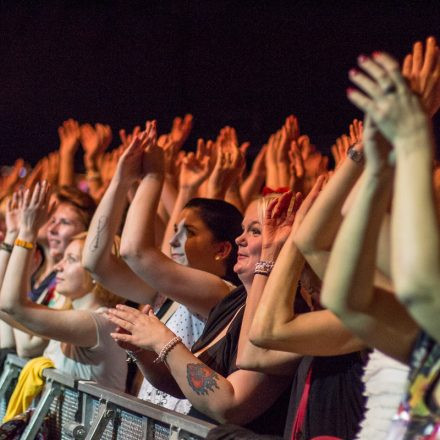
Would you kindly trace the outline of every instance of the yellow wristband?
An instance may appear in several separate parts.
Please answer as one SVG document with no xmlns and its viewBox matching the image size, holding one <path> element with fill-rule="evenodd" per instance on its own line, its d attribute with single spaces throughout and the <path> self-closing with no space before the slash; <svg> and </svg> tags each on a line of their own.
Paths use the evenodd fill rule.
<svg viewBox="0 0 440 440">
<path fill-rule="evenodd" d="M 17 238 L 14 243 L 17 246 L 25 248 L 31 250 L 34 248 L 34 243 L 19 239 L 20 238 Z"/>
</svg>

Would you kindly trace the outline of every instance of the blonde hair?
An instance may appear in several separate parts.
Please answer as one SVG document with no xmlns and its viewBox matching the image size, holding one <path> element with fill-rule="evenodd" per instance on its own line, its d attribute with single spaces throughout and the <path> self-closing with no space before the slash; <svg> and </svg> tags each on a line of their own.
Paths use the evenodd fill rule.
<svg viewBox="0 0 440 440">
<path fill-rule="evenodd" d="M 98 300 L 104 305 L 108 307 L 114 307 L 116 304 L 125 303 L 125 299 L 114 294 L 109 291 L 103 286 L 99 283 L 94 280 L 93 279 L 89 272 L 87 272 L 90 278 L 93 283 L 93 287 L 92 291 Z M 83 243 L 81 249 L 83 249 L 85 241 L 87 236 L 87 232 L 81 232 L 72 237 L 71 241 L 77 240 Z M 115 256 L 119 257 L 119 249 L 120 239 L 116 236 L 113 242 L 112 252 Z"/>
<path fill-rule="evenodd" d="M 264 220 L 267 208 L 272 201 L 282 196 L 282 194 L 278 193 L 271 193 L 269 194 L 264 196 L 257 199 L 256 198 L 257 204 L 257 211 L 258 219 L 261 225 L 263 225 Z"/>
</svg>

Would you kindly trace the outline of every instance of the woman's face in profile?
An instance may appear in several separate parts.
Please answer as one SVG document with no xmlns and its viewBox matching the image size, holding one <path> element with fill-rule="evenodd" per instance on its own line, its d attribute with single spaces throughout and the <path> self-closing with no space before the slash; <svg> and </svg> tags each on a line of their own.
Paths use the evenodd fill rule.
<svg viewBox="0 0 440 440">
<path fill-rule="evenodd" d="M 260 260 L 262 241 L 262 226 L 259 220 L 257 205 L 257 201 L 253 201 L 248 207 L 245 213 L 242 224 L 243 228 L 242 234 L 235 239 L 238 246 L 237 261 L 234 267 L 234 270 L 243 282 L 243 278 L 253 277 L 256 263 Z"/>
<path fill-rule="evenodd" d="M 182 211 L 175 226 L 175 233 L 170 241 L 171 253 L 173 260 L 181 264 L 185 264 L 193 268 L 206 271 L 212 273 L 217 248 L 215 239 L 213 233 L 205 224 L 197 213 L 197 209 L 189 208 L 182 209 Z"/>
<path fill-rule="evenodd" d="M 83 223 L 79 214 L 74 207 L 66 203 L 62 203 L 58 205 L 47 226 L 47 236 L 50 253 L 55 260 L 60 260 L 62 257 L 72 237 L 85 229 Z"/>
<path fill-rule="evenodd" d="M 91 277 L 81 264 L 82 252 L 82 246 L 83 244 L 81 240 L 73 240 L 67 247 L 61 261 L 54 267 L 57 272 L 56 281 L 56 291 L 72 299 L 78 298 L 91 291 L 93 287 Z"/>
</svg>

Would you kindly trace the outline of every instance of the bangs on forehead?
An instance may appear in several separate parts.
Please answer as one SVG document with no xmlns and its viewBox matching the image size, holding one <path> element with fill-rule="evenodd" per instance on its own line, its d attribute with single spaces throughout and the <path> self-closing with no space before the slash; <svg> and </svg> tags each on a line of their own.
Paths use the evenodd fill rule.
<svg viewBox="0 0 440 440">
<path fill-rule="evenodd" d="M 65 211 L 66 214 L 61 215 L 64 217 L 67 217 L 72 221 L 80 223 L 86 230 L 86 225 L 87 225 L 86 221 L 87 221 L 84 215 L 84 213 L 73 204 L 68 202 L 61 202 L 57 207 L 52 217 L 54 217 L 57 215 L 57 211 L 61 208 L 68 208 L 68 211 Z M 74 216 L 69 214 L 71 213 L 71 212 L 75 214 Z"/>
</svg>

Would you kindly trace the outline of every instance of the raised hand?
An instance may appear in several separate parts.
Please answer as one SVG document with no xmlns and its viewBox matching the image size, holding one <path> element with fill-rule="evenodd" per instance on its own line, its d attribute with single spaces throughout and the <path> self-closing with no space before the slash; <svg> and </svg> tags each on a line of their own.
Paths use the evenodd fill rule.
<svg viewBox="0 0 440 440">
<path fill-rule="evenodd" d="M 375 124 L 386 138 L 394 145 L 399 139 L 404 141 L 413 137 L 422 131 L 429 130 L 429 121 L 422 107 L 418 98 L 409 88 L 400 72 L 398 62 L 388 55 L 382 52 L 375 52 L 372 57 L 360 56 L 358 60 L 359 67 L 366 73 L 353 69 L 349 73 L 350 78 L 362 91 L 355 89 L 348 89 L 348 97 L 351 102 L 370 116 Z"/>
<path fill-rule="evenodd" d="M 14 164 L 11 171 L 7 176 L 2 179 L 1 183 L 0 194 L 0 198 L 5 196 L 12 191 L 14 187 L 20 179 L 20 173 L 25 164 L 23 159 L 19 158 Z"/>
<path fill-rule="evenodd" d="M 43 161 L 41 160 L 40 159 L 28 175 L 25 182 L 25 187 L 31 189 L 32 189 L 39 180 L 43 180 Z"/>
<path fill-rule="evenodd" d="M 139 125 L 134 127 L 131 133 L 127 134 L 125 129 L 121 129 L 119 130 L 119 134 L 121 142 L 121 145 L 125 148 L 127 148 L 134 138 L 140 133 L 141 129 Z"/>
<path fill-rule="evenodd" d="M 357 119 L 354 119 L 352 123 L 350 124 L 349 128 L 349 132 L 350 144 L 352 145 L 357 144 L 361 144 L 362 142 L 363 130 L 363 123 Z"/>
<path fill-rule="evenodd" d="M 292 140 L 289 152 L 290 170 L 290 176 L 289 187 L 293 190 L 303 192 L 303 182 L 305 175 L 304 163 L 296 140 Z"/>
<path fill-rule="evenodd" d="M 393 167 L 395 160 L 391 144 L 384 138 L 377 128 L 369 115 L 366 115 L 364 133 L 364 151 L 366 162 L 366 172 L 378 175 L 384 171 Z"/>
<path fill-rule="evenodd" d="M 227 191 L 234 183 L 237 183 L 238 179 L 242 172 L 244 164 L 244 160 L 238 147 L 235 130 L 230 127 L 226 127 L 221 130 L 214 149 L 216 160 L 214 167 L 208 181 L 208 197 L 213 198 L 219 198 L 224 199 Z"/>
<path fill-rule="evenodd" d="M 163 149 L 164 157 L 164 164 L 165 176 L 168 182 L 172 184 L 176 189 L 178 185 L 178 177 L 180 173 L 180 169 L 181 161 L 178 156 L 179 154 L 179 150 L 169 134 L 159 136 L 157 142 L 158 146 L 159 146 Z"/>
<path fill-rule="evenodd" d="M 97 165 L 97 162 L 111 142 L 112 134 L 110 126 L 97 123 L 94 128 L 91 124 L 84 124 L 80 126 L 81 139 L 81 143 L 85 152 L 84 157 L 84 163 L 87 169 L 95 169 Z"/>
<path fill-rule="evenodd" d="M 190 114 L 186 114 L 183 119 L 179 117 L 174 118 L 171 131 L 169 135 L 170 135 L 172 140 L 176 145 L 177 150 L 180 150 L 191 132 L 193 120 L 193 116 Z"/>
<path fill-rule="evenodd" d="M 302 198 L 301 192 L 295 195 L 290 191 L 271 201 L 268 205 L 263 223 L 262 242 L 262 254 L 266 260 L 268 253 L 274 260 L 289 235 L 294 221 L 296 212 L 301 204 Z"/>
<path fill-rule="evenodd" d="M 190 152 L 183 159 L 180 171 L 179 184 L 179 188 L 190 188 L 197 190 L 199 187 L 208 176 L 210 172 L 209 163 L 210 165 L 210 157 L 204 152 L 204 141 L 200 138 L 198 141 L 197 154 Z"/>
<path fill-rule="evenodd" d="M 131 183 L 143 177 L 142 162 L 145 145 L 143 141 L 142 135 L 137 134 L 134 138 L 119 159 L 116 166 L 115 177 L 121 181 L 128 183 Z M 109 169 L 116 155 L 116 151 L 112 151 L 106 158 L 105 165 L 103 168 L 103 174 L 111 176 L 111 170 Z"/>
<path fill-rule="evenodd" d="M 48 157 L 47 166 L 47 179 L 50 184 L 55 185 L 58 183 L 59 168 L 60 160 L 60 156 L 59 151 L 56 151 L 49 153 Z"/>
<path fill-rule="evenodd" d="M 6 206 L 5 221 L 7 234 L 11 233 L 13 234 L 17 234 L 19 229 L 20 223 L 20 217 L 23 201 L 24 194 L 23 190 L 18 190 L 9 198 Z"/>
<path fill-rule="evenodd" d="M 63 122 L 63 123 L 58 129 L 58 133 L 60 141 L 60 154 L 63 155 L 73 156 L 77 150 L 79 145 L 80 135 L 80 129 L 79 125 L 77 121 L 71 118 Z"/>
<path fill-rule="evenodd" d="M 24 233 L 27 240 L 30 236 L 33 240 L 35 239 L 39 229 L 47 222 L 55 205 L 54 202 L 50 203 L 50 194 L 51 196 L 50 185 L 45 181 L 36 184 L 32 194 L 30 189 L 26 189 L 24 193 L 20 219 L 20 238 Z"/>
<path fill-rule="evenodd" d="M 436 113 L 440 107 L 440 50 L 434 37 L 430 36 L 426 41 L 425 51 L 422 42 L 418 41 L 413 45 L 413 50 L 411 54 L 406 55 L 402 68 L 402 74 L 409 82 L 412 91 L 416 93 L 421 98 L 422 104 L 430 117 Z"/>
<path fill-rule="evenodd" d="M 157 145 L 157 133 L 156 120 L 151 121 L 146 121 L 146 130 L 142 133 L 141 138 L 143 144 L 144 152 L 143 154 L 142 169 L 144 175 L 164 175 L 164 153 L 162 148 Z"/>
<path fill-rule="evenodd" d="M 343 134 L 343 135 L 337 138 L 334 145 L 331 148 L 332 154 L 334 158 L 335 162 L 335 169 L 339 168 L 339 167 L 343 162 L 346 158 L 348 149 L 352 146 L 351 139 L 347 135 Z"/>
</svg>

